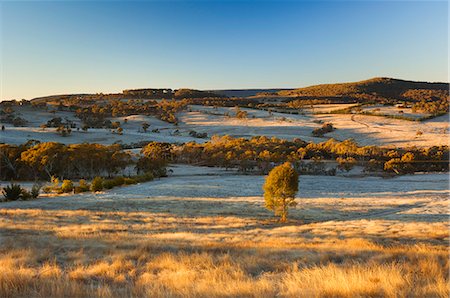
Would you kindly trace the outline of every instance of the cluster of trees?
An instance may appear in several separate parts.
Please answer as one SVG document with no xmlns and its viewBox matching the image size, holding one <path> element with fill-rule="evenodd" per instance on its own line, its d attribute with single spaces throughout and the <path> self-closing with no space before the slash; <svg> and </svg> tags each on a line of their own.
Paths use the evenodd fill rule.
<svg viewBox="0 0 450 298">
<path fill-rule="evenodd" d="M 174 100 L 170 101 L 162 100 L 164 101 L 160 101 L 157 105 L 156 116 L 157 117 L 163 121 L 170 122 L 168 123 L 178 124 L 178 120 L 176 116 L 176 113 L 186 108 L 188 103 L 187 100 L 175 101 Z"/>
<path fill-rule="evenodd" d="M 183 89 L 174 90 L 170 89 L 138 89 L 124 90 L 123 95 L 129 98 L 159 99 L 185 99 L 192 98 L 223 97 L 222 95 L 219 95 L 212 92 L 185 88 Z"/>
<path fill-rule="evenodd" d="M 66 145 L 54 142 L 39 143 L 35 144 L 31 142 L 20 146 L 5 144 L 0 144 L 0 177 L 2 180 L 21 179 L 25 180 L 48 179 L 54 176 L 68 178 L 85 178 L 97 176 L 109 176 L 114 175 L 122 171 L 128 166 L 133 164 L 132 156 L 126 152 L 118 145 L 107 146 L 98 144 L 78 144 Z"/>
<path fill-rule="evenodd" d="M 334 103 L 358 103 L 362 104 L 375 103 L 379 103 L 392 105 L 401 102 L 412 103 L 414 111 L 430 113 L 434 116 L 448 113 L 449 109 L 449 85 L 445 83 L 432 83 L 407 81 L 388 78 L 373 78 L 373 79 L 357 82 L 349 83 L 325 84 L 290 90 L 284 90 L 273 93 L 266 93 L 260 95 L 275 97 L 296 97 L 278 105 L 278 107 L 284 107 L 288 109 L 301 109 L 308 105 Z M 340 110 L 341 113 L 350 113 L 352 109 Z M 408 119 L 401 116 L 392 118 Z"/>
<path fill-rule="evenodd" d="M 22 118 L 21 117 L 16 115 L 13 108 L 14 105 L 19 104 L 19 102 L 11 101 L 9 101 L 2 104 L 2 110 L 0 110 L 0 121 L 3 123 L 9 123 L 16 127 L 25 126 L 27 123 L 26 119 Z"/>
<path fill-rule="evenodd" d="M 141 150 L 141 156 L 138 160 L 136 164 L 136 169 L 138 173 L 151 173 L 159 177 L 166 176 L 166 168 L 169 162 L 173 160 L 173 149 L 172 144 L 168 143 L 151 142 L 145 146 Z"/>
<path fill-rule="evenodd" d="M 178 89 L 174 94 L 174 98 L 179 99 L 188 99 L 201 98 L 199 99 L 206 98 L 221 98 L 225 97 L 225 96 L 217 94 L 213 92 L 196 90 L 194 89 Z"/>
<path fill-rule="evenodd" d="M 156 99 L 169 99 L 173 98 L 174 93 L 172 89 L 154 89 L 149 88 L 145 89 L 135 89 L 123 90 L 122 94 L 128 98 L 137 98 Z"/>
<path fill-rule="evenodd" d="M 213 106 L 218 107 L 234 107 L 238 106 L 243 107 L 254 107 L 260 103 L 258 99 L 241 98 L 211 97 L 207 97 L 205 98 L 191 98 L 187 99 L 189 105 L 195 105 Z"/>
<path fill-rule="evenodd" d="M 301 109 L 315 105 L 322 104 L 334 104 L 347 103 L 356 102 L 354 101 L 350 101 L 339 97 L 333 98 L 320 99 L 316 98 L 311 98 L 307 97 L 305 98 L 296 98 L 292 100 L 290 100 L 284 103 L 284 107 L 285 106 L 292 109 Z"/>
<path fill-rule="evenodd" d="M 417 112 L 428 113 L 434 115 L 441 115 L 445 114 L 449 112 L 449 106 L 450 102 L 448 98 L 442 98 L 444 99 L 440 99 L 432 101 L 428 101 L 424 99 L 419 102 L 413 104 L 412 109 L 413 112 Z"/>
<path fill-rule="evenodd" d="M 257 170 L 262 173 L 267 173 L 275 164 L 290 161 L 300 169 L 305 166 L 304 161 L 313 161 L 305 167 L 321 169 L 320 162 L 333 160 L 337 162 L 339 169 L 347 170 L 358 164 L 365 167 L 366 171 L 384 171 L 398 174 L 422 171 L 448 171 L 449 167 L 449 146 L 435 146 L 428 148 L 414 148 L 390 149 L 373 146 L 358 146 L 352 139 L 341 142 L 331 139 L 325 142 L 317 143 L 308 143 L 299 139 L 289 141 L 261 136 L 249 139 L 226 136 L 213 136 L 211 141 L 201 144 L 190 142 L 173 149 L 173 159 L 178 162 L 184 163 L 223 167 L 228 168 L 236 167 L 243 171 Z"/>
<path fill-rule="evenodd" d="M 139 100 L 131 100 L 127 101 L 115 100 L 102 105 L 95 104 L 88 107 L 78 107 L 75 112 L 76 116 L 81 119 L 85 126 L 96 128 L 112 128 L 112 124 L 110 120 L 107 120 L 108 117 L 114 117 L 127 116 L 135 114 L 151 116 L 149 115 L 155 116 L 160 119 L 167 122 L 177 124 L 178 120 L 176 116 L 176 113 L 186 108 L 187 104 L 187 100 L 174 101 L 163 100 L 159 102 L 152 100 L 147 101 Z"/>
<path fill-rule="evenodd" d="M 66 145 L 53 142 L 41 143 L 29 142 L 23 145 L 0 144 L 0 180 L 20 179 L 25 180 L 48 179 L 55 176 L 64 179 L 102 177 L 114 177 L 127 170 L 141 174 L 151 173 L 155 177 L 165 176 L 167 163 L 172 162 L 230 168 L 237 168 L 244 172 L 253 171 L 265 174 L 277 164 L 289 161 L 301 172 L 324 174 L 334 174 L 324 168 L 324 161 L 332 161 L 339 170 L 348 171 L 356 165 L 364 166 L 365 170 L 369 172 L 383 171 L 394 174 L 401 174 L 417 172 L 449 171 L 449 146 L 435 146 L 427 148 L 416 148 L 390 149 L 373 146 L 358 146 L 352 139 L 341 142 L 332 139 L 321 143 L 310 143 L 297 139 L 291 141 L 261 136 L 249 139 L 226 136 L 213 136 L 210 141 L 200 144 L 191 142 L 180 145 L 152 142 L 143 147 L 140 155 L 136 157 L 126 151 L 119 145 L 81 144 Z"/>
<path fill-rule="evenodd" d="M 132 89 L 124 90 L 120 93 L 102 94 L 104 93 L 88 94 L 79 94 L 57 95 L 37 98 L 33 99 L 33 103 L 48 103 L 53 105 L 57 105 L 60 103 L 65 106 L 77 106 L 90 105 L 102 102 L 125 99 L 181 99 L 190 98 L 199 99 L 211 97 L 216 98 L 224 98 L 226 96 L 207 91 L 203 91 L 191 89 L 183 89 L 173 90 L 169 88 L 158 89 L 152 88 L 146 88 L 142 89 Z"/>
<path fill-rule="evenodd" d="M 167 143 L 159 143 L 153 142 L 146 145 L 139 156 L 135 156 L 123 150 L 119 145 L 81 144 L 66 145 L 54 142 L 38 143 L 30 142 L 23 145 L 0 144 L 0 180 L 48 180 L 54 182 L 54 186 L 48 190 L 60 193 L 74 191 L 80 192 L 90 190 L 91 186 L 85 187 L 85 180 L 81 180 L 77 190 L 70 179 L 89 179 L 95 177 L 105 177 L 102 181 L 102 188 L 108 189 L 115 186 L 132 184 L 153 179 L 153 178 L 166 176 L 166 167 L 172 159 L 172 145 Z M 118 175 L 128 171 L 128 178 Z M 62 185 L 58 185 L 60 180 L 64 180 Z"/>
<path fill-rule="evenodd" d="M 403 99 L 404 98 L 409 99 L 409 101 L 413 101 L 418 102 L 423 100 L 428 101 L 435 101 L 443 99 L 448 99 L 449 95 L 449 91 L 448 88 L 446 89 L 412 89 L 408 90 L 402 94 Z"/>
</svg>

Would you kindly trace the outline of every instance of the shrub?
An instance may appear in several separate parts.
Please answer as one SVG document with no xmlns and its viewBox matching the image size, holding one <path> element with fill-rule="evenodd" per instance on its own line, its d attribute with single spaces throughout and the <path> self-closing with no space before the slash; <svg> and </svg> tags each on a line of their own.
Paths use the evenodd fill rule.
<svg viewBox="0 0 450 298">
<path fill-rule="evenodd" d="M 61 192 L 66 193 L 72 192 L 74 188 L 73 182 L 70 180 L 64 180 L 61 187 Z"/>
<path fill-rule="evenodd" d="M 3 188 L 2 192 L 5 199 L 5 201 L 14 201 L 19 199 L 22 197 L 23 191 L 22 187 L 18 184 L 16 184 L 12 183 L 12 184 Z"/>
<path fill-rule="evenodd" d="M 42 187 L 40 184 L 34 184 L 32 187 L 30 192 L 31 198 L 35 199 L 39 196 L 40 192 L 40 191 Z"/>
<path fill-rule="evenodd" d="M 32 199 L 32 196 L 30 192 L 24 189 L 22 189 L 21 198 L 23 200 L 28 200 Z"/>
<path fill-rule="evenodd" d="M 137 184 L 138 182 L 139 181 L 135 181 L 137 180 L 133 178 L 124 178 L 124 184 L 127 185 Z"/>
<path fill-rule="evenodd" d="M 42 189 L 43 192 L 46 193 L 51 193 L 53 191 L 53 187 L 51 186 L 44 186 Z"/>
<path fill-rule="evenodd" d="M 140 175 L 134 177 L 134 179 L 138 182 L 143 182 L 150 181 L 154 179 L 154 175 L 150 172 L 147 172 L 147 173 Z"/>
<path fill-rule="evenodd" d="M 321 128 L 318 128 L 313 130 L 312 135 L 315 137 L 321 137 L 326 133 L 332 132 L 335 129 L 331 123 L 324 123 Z"/>
<path fill-rule="evenodd" d="M 103 188 L 106 189 L 110 189 L 114 187 L 115 186 L 114 184 L 114 180 L 112 179 L 107 179 L 109 180 L 104 180 L 102 186 L 103 184 Z"/>
<path fill-rule="evenodd" d="M 105 180 L 103 183 L 103 187 L 106 189 L 110 189 L 114 187 L 123 185 L 125 182 L 124 177 L 120 176 L 119 176 L 112 179 Z"/>
<path fill-rule="evenodd" d="M 115 185 L 115 186 L 119 186 L 124 184 L 124 179 L 125 181 L 124 177 L 120 176 L 116 177 L 113 180 L 113 181 Z"/>
<path fill-rule="evenodd" d="M 80 179 L 78 184 L 79 185 L 74 188 L 74 192 L 77 193 L 85 192 L 89 191 L 90 187 L 89 184 L 87 184 L 86 180 L 82 179 Z"/>
<path fill-rule="evenodd" d="M 103 178 L 97 176 L 92 180 L 91 187 L 91 191 L 95 192 L 103 190 Z"/>
</svg>

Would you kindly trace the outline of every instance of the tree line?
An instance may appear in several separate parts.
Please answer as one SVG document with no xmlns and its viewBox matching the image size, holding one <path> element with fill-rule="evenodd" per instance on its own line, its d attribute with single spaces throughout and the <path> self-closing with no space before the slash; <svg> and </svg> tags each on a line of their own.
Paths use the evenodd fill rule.
<svg viewBox="0 0 450 298">
<path fill-rule="evenodd" d="M 401 174 L 416 172 L 449 171 L 449 146 L 435 146 L 427 148 L 405 148 L 391 149 L 375 146 L 360 146 L 351 139 L 340 142 L 332 139 L 319 143 L 309 143 L 299 139 L 295 139 L 291 141 L 261 136 L 248 139 L 242 138 L 235 138 L 228 136 L 213 136 L 211 140 L 202 144 L 191 142 L 177 147 L 174 151 L 174 160 L 177 162 L 210 166 L 218 166 L 228 168 L 239 168 L 242 172 L 256 170 L 263 174 L 267 173 L 274 164 L 289 161 L 301 168 L 303 163 L 308 160 L 317 165 L 324 161 L 335 160 L 340 168 L 345 169 L 358 164 L 364 167 L 368 172 L 379 171 Z"/>
<path fill-rule="evenodd" d="M 166 166 L 170 156 L 165 154 L 163 148 L 169 146 L 162 143 L 151 143 L 144 147 L 140 155 L 134 155 L 124 150 L 120 145 L 80 144 L 66 145 L 54 142 L 45 142 L 41 143 L 30 142 L 20 145 L 0 144 L 0 180 L 50 180 L 57 176 L 60 180 L 65 179 L 103 177 L 114 177 L 129 170 L 129 174 L 143 174 L 150 173 L 156 177 L 164 176 Z"/>
<path fill-rule="evenodd" d="M 188 104 L 186 100 L 175 101 L 175 100 L 167 101 L 169 100 L 163 100 L 159 102 L 152 100 L 147 101 L 139 100 L 133 100 L 125 101 L 115 100 L 101 105 L 97 104 L 87 107 L 75 107 L 75 115 L 82 120 L 83 123 L 89 127 L 105 127 L 109 123 L 107 119 L 109 117 L 114 117 L 127 116 L 135 114 L 151 116 L 155 116 L 161 120 L 178 125 L 178 120 L 176 116 L 176 113 L 186 108 L 187 104 Z"/>
<path fill-rule="evenodd" d="M 399 174 L 418 172 L 449 171 L 449 146 L 435 146 L 427 148 L 407 148 L 391 149 L 374 146 L 359 146 L 353 140 L 337 141 L 332 139 L 319 143 L 309 143 L 299 139 L 285 140 L 261 136 L 248 139 L 225 136 L 213 136 L 210 141 L 200 144 L 193 142 L 178 145 L 166 143 L 151 142 L 142 148 L 140 154 L 135 155 L 123 150 L 122 145 L 78 144 L 66 145 L 53 142 L 39 143 L 31 142 L 21 145 L 0 144 L 0 179 L 5 180 L 17 179 L 28 180 L 59 178 L 91 178 L 96 176 L 113 177 L 131 168 L 133 173 L 151 173 L 155 176 L 164 176 L 168 162 L 229 168 L 237 168 L 243 172 L 255 171 L 264 175 L 277 164 L 289 161 L 302 173 L 302 169 L 323 174 L 323 161 L 334 161 L 339 169 L 348 171 L 356 165 L 361 165 L 369 172 L 384 171 L 388 173 Z"/>
</svg>

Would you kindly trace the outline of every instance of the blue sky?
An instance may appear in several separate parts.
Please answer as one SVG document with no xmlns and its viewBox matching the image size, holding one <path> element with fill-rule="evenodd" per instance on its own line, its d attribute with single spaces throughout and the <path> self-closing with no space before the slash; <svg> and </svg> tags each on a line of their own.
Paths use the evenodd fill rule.
<svg viewBox="0 0 450 298">
<path fill-rule="evenodd" d="M 1 2 L 2 99 L 29 98 L 52 94 L 72 93 L 119 92 L 124 89 L 146 87 L 195 88 L 202 89 L 296 87 L 322 83 L 354 81 L 380 76 L 429 81 L 448 81 L 448 2 L 333 1 L 329 2 L 297 1 L 240 1 L 208 1 L 60 2 Z"/>
</svg>

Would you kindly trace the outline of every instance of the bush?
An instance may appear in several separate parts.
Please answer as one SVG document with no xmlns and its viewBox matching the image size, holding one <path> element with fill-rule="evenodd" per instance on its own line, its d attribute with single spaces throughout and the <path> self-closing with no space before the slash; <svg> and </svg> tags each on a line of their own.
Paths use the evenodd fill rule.
<svg viewBox="0 0 450 298">
<path fill-rule="evenodd" d="M 31 190 L 30 194 L 32 199 L 36 199 L 39 196 L 40 192 L 40 191 L 42 187 L 40 184 L 34 184 L 31 189 Z"/>
<path fill-rule="evenodd" d="M 106 189 L 110 189 L 114 187 L 123 185 L 125 182 L 124 183 L 124 178 L 121 176 L 119 176 L 112 179 L 104 180 L 103 185 L 104 188 Z"/>
<path fill-rule="evenodd" d="M 154 179 L 154 175 L 152 173 L 148 172 L 142 175 L 135 176 L 134 179 L 138 182 L 143 182 L 150 181 Z"/>
<path fill-rule="evenodd" d="M 103 183 L 103 188 L 106 189 L 110 189 L 114 187 L 115 186 L 117 185 L 114 184 L 114 180 L 112 179 L 107 179 L 109 180 L 104 180 Z"/>
<path fill-rule="evenodd" d="M 332 132 L 335 129 L 331 123 L 324 123 L 321 128 L 318 128 L 313 130 L 312 135 L 315 137 L 321 137 L 326 133 Z"/>
<path fill-rule="evenodd" d="M 63 180 L 63 182 L 61 188 L 61 192 L 66 193 L 72 192 L 74 188 L 73 182 L 70 180 Z"/>
<path fill-rule="evenodd" d="M 46 193 L 51 193 L 53 191 L 53 187 L 51 186 L 44 186 L 42 189 L 43 192 Z"/>
<path fill-rule="evenodd" d="M 32 196 L 30 192 L 24 189 L 22 189 L 21 198 L 23 200 L 28 200 L 32 199 Z"/>
<path fill-rule="evenodd" d="M 19 199 L 22 198 L 23 191 L 22 187 L 18 184 L 16 184 L 12 183 L 12 184 L 3 188 L 2 192 L 5 199 L 5 201 L 14 201 Z"/>
<path fill-rule="evenodd" d="M 91 187 L 91 191 L 95 192 L 103 190 L 103 178 L 97 176 L 92 180 Z"/>
<path fill-rule="evenodd" d="M 80 179 L 78 184 L 79 185 L 75 187 L 74 190 L 75 193 L 80 193 L 89 191 L 91 185 L 87 184 L 86 180 L 82 179 Z"/>
<path fill-rule="evenodd" d="M 133 178 L 124 178 L 124 184 L 127 185 L 137 184 L 138 182 L 139 181 L 135 181 L 137 180 Z"/>
<path fill-rule="evenodd" d="M 120 176 L 116 177 L 113 180 L 113 181 L 115 185 L 116 186 L 120 186 L 124 184 L 125 182 L 123 181 L 125 181 L 124 177 Z"/>
</svg>

